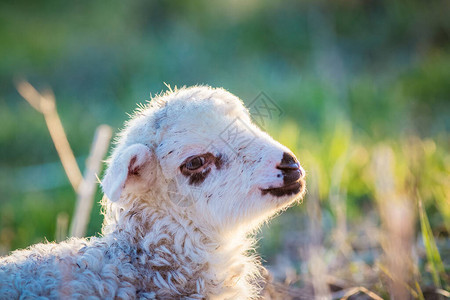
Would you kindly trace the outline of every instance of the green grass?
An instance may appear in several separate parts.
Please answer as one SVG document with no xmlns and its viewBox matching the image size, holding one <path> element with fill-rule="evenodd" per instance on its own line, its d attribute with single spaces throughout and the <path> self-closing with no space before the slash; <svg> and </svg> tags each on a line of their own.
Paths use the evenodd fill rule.
<svg viewBox="0 0 450 300">
<path fill-rule="evenodd" d="M 427 261 L 430 271 L 432 275 L 434 286 L 441 288 L 442 284 L 441 276 L 446 276 L 444 266 L 438 249 L 436 243 L 429 221 L 421 199 L 419 195 L 419 201 L 418 203 L 422 238 L 424 242 L 427 257 Z M 449 289 L 448 283 L 446 283 L 446 289 Z"/>
</svg>

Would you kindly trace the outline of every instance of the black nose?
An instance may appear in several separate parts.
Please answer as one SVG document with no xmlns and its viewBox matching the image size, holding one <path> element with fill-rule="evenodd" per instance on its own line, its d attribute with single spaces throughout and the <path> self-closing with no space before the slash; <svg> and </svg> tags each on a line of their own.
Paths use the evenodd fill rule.
<svg viewBox="0 0 450 300">
<path fill-rule="evenodd" d="M 286 152 L 284 152 L 283 155 L 281 162 L 277 165 L 277 169 L 281 170 L 282 171 L 284 184 L 289 184 L 294 182 L 301 178 L 302 174 L 302 173 L 299 162 L 297 160 L 293 155 Z"/>
</svg>

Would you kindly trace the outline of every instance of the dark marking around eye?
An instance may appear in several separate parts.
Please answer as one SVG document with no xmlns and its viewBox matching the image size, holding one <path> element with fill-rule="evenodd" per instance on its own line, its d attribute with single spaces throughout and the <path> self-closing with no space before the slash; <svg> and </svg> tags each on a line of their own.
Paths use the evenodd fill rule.
<svg viewBox="0 0 450 300">
<path fill-rule="evenodd" d="M 202 155 L 189 157 L 180 167 L 181 174 L 189 178 L 188 183 L 191 185 L 199 185 L 204 182 L 206 178 L 211 171 L 211 167 L 213 164 L 216 168 L 216 170 L 220 170 L 226 162 L 226 157 L 221 154 L 215 156 L 209 152 Z M 194 160 L 201 159 L 203 164 L 199 167 L 195 167 L 198 163 Z"/>
<path fill-rule="evenodd" d="M 215 159 L 214 163 L 217 169 L 220 170 L 223 165 L 224 161 L 223 160 L 222 154 L 219 154 Z"/>
<path fill-rule="evenodd" d="M 198 185 L 202 183 L 206 178 L 209 173 L 210 173 L 211 169 L 209 168 L 208 168 L 203 171 L 199 173 L 195 173 L 191 174 L 189 180 L 189 184 L 194 185 Z"/>
</svg>

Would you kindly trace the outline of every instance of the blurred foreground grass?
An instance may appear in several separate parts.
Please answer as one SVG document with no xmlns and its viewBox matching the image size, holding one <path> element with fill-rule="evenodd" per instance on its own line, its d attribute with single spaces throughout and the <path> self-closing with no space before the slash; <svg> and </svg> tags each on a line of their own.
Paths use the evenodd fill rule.
<svg viewBox="0 0 450 300">
<path fill-rule="evenodd" d="M 450 243 L 450 136 L 450 1 L 391 1 L 288 1 L 281 3 L 266 1 L 211 3 L 206 1 L 132 2 L 113 1 L 107 6 L 101 1 L 63 3 L 52 1 L 3 1 L 0 5 L 0 183 L 0 254 L 47 239 L 55 240 L 57 214 L 73 215 L 75 196 L 59 162 L 43 119 L 17 94 L 13 81 L 25 77 L 39 88 L 50 86 L 54 89 L 61 119 L 80 166 L 84 165 L 96 127 L 104 122 L 118 129 L 136 104 L 165 89 L 164 82 L 174 85 L 207 84 L 224 87 L 243 99 L 248 106 L 262 90 L 284 113 L 264 125 L 271 135 L 294 151 L 307 171 L 308 193 L 302 205 L 291 208 L 264 227 L 260 236 L 259 251 L 277 280 L 293 287 L 314 289 L 316 293 L 327 294 L 329 289 L 362 286 L 386 298 L 388 294 L 402 298 L 405 289 L 416 298 L 431 297 L 427 292 L 439 288 L 449 290 Z M 97 203 L 92 212 L 87 235 L 98 234 L 102 222 Z M 102 195 L 97 191 L 96 203 Z"/>
<path fill-rule="evenodd" d="M 296 141 L 289 138 L 296 132 L 303 132 L 292 123 L 287 123 L 276 131 L 275 138 L 292 149 L 297 149 L 308 175 L 308 193 L 301 206 L 292 208 L 278 219 L 273 220 L 261 235 L 261 250 L 269 268 L 278 279 L 295 286 L 312 287 L 315 293 L 320 292 L 317 282 L 330 284 L 330 292 L 335 288 L 362 286 L 385 298 L 405 299 L 411 296 L 418 299 L 422 293 L 430 300 L 437 296 L 432 291 L 437 287 L 448 291 L 450 287 L 449 271 L 450 267 L 449 214 L 450 177 L 449 166 L 448 140 L 419 139 L 416 135 L 396 140 L 386 140 L 374 144 L 364 143 L 354 136 L 348 123 L 341 122 L 336 125 L 328 138 L 312 137 Z M 429 207 L 430 221 L 424 207 Z M 314 269 L 321 270 L 314 276 Z"/>
</svg>

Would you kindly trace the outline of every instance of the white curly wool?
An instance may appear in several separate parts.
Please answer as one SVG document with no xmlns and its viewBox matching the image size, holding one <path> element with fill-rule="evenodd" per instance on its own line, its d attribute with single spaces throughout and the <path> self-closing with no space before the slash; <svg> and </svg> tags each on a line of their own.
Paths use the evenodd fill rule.
<svg viewBox="0 0 450 300">
<path fill-rule="evenodd" d="M 105 218 L 101 236 L 88 239 L 71 239 L 59 244 L 49 243 L 35 245 L 26 250 L 20 250 L 0 259 L 0 299 L 19 299 L 44 298 L 58 299 L 249 299 L 258 298 L 261 266 L 253 251 L 254 241 L 251 234 L 266 220 L 302 197 L 304 190 L 303 172 L 289 150 L 252 124 L 247 110 L 238 98 L 224 90 L 207 87 L 191 87 L 168 92 L 155 98 L 136 112 L 117 139 L 117 145 L 110 159 L 102 185 L 105 195 L 103 202 Z"/>
</svg>

